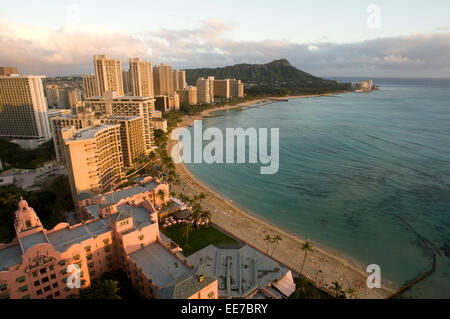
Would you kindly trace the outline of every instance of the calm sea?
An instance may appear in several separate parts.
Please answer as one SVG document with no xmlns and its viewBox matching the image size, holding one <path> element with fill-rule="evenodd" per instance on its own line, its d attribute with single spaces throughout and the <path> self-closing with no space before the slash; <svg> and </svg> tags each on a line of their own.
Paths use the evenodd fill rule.
<svg viewBox="0 0 450 319">
<path fill-rule="evenodd" d="M 365 94 L 352 93 L 335 96 L 299 99 L 252 108 L 217 112 L 218 117 L 203 119 L 203 127 L 234 128 L 280 128 L 280 168 L 276 175 L 259 175 L 260 164 L 188 164 L 188 169 L 209 187 L 229 198 L 237 205 L 270 223 L 302 237 L 309 237 L 313 242 L 336 249 L 363 265 L 380 264 L 383 278 L 399 286 L 432 268 L 433 255 L 437 255 L 437 269 L 429 278 L 417 284 L 404 293 L 401 297 L 450 298 L 450 80 L 406 79 L 375 79 L 375 84 L 380 86 L 380 90 Z M 339 79 L 345 81 L 357 79 Z"/>
</svg>

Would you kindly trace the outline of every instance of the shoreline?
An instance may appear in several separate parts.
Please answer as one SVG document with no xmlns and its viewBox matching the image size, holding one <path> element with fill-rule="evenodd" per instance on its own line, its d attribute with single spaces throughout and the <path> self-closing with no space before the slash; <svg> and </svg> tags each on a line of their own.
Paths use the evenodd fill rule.
<svg viewBox="0 0 450 319">
<path fill-rule="evenodd" d="M 175 164 L 181 184 L 171 186 L 173 192 L 183 193 L 189 196 L 203 192 L 208 196 L 203 202 L 203 206 L 212 212 L 212 223 L 241 241 L 265 253 L 267 249 L 267 244 L 264 240 L 264 232 L 281 235 L 282 239 L 272 257 L 295 272 L 299 274 L 304 253 L 299 247 L 305 240 L 277 226 L 271 224 L 263 219 L 241 207 L 237 207 L 231 200 L 214 191 L 197 178 L 182 164 Z M 358 298 L 376 299 L 387 298 L 396 290 L 389 282 L 382 282 L 382 288 L 369 290 L 366 286 L 367 274 L 361 264 L 333 249 L 313 242 L 314 251 L 309 253 L 303 272 L 315 285 L 326 290 L 330 287 L 333 281 L 337 281 L 342 285 L 344 290 L 350 287 L 356 287 L 358 291 Z M 295 96 L 287 97 L 261 98 L 231 106 L 225 106 L 208 109 L 195 116 L 184 116 L 177 127 L 186 127 L 192 124 L 194 120 L 205 118 L 213 111 L 230 109 L 248 106 L 259 106 L 255 103 L 267 101 L 314 97 L 340 94 L 342 93 L 328 93 L 324 94 Z M 177 141 L 169 139 L 168 146 L 169 155 Z"/>
</svg>

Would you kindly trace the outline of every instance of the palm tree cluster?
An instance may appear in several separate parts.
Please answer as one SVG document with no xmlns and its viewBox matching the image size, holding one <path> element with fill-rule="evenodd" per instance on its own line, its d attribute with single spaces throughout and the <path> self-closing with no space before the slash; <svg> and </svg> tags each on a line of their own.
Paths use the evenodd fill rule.
<svg viewBox="0 0 450 319">
<path fill-rule="evenodd" d="M 270 253 L 269 252 L 269 245 L 273 243 L 273 247 L 270 256 L 272 257 L 274 253 L 274 252 L 279 245 L 279 243 L 282 239 L 282 237 L 278 234 L 276 234 L 272 236 L 265 231 L 264 232 L 265 236 L 264 241 L 266 241 L 267 246 L 266 247 L 266 254 Z"/>
<path fill-rule="evenodd" d="M 209 221 L 210 220 L 212 215 L 210 211 L 206 210 L 204 210 L 201 204 L 201 203 L 205 198 L 206 200 L 206 196 L 203 192 L 191 198 L 183 194 L 179 194 L 178 197 L 182 201 L 191 209 L 193 218 L 195 223 L 198 225 L 198 224 L 202 219 L 205 220 Z"/>
</svg>

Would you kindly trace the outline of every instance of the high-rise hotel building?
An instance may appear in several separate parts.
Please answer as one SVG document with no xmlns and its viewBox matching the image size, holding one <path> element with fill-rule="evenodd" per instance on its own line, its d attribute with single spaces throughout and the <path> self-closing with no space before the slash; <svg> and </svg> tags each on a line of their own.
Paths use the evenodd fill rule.
<svg viewBox="0 0 450 319">
<path fill-rule="evenodd" d="M 155 96 L 167 95 L 172 95 L 174 92 L 173 74 L 172 70 L 172 66 L 162 63 L 160 65 L 156 65 L 153 69 L 154 88 L 154 92 Z"/>
<path fill-rule="evenodd" d="M 152 66 L 151 62 L 145 62 L 140 60 L 140 58 L 129 58 L 130 75 L 130 79 L 131 95 L 136 96 L 143 96 L 154 97 L 154 88 L 153 81 L 154 83 L 153 75 Z"/>
<path fill-rule="evenodd" d="M 174 70 L 173 73 L 173 77 L 174 89 L 175 91 L 182 90 L 186 89 L 187 86 L 186 81 L 186 71 L 176 70 Z"/>
<path fill-rule="evenodd" d="M 119 124 L 105 124 L 75 131 L 73 127 L 60 130 L 65 143 L 65 162 L 68 173 L 72 193 L 72 197 L 75 203 L 80 193 L 90 193 L 94 194 L 103 193 L 111 190 L 122 181 L 123 159 Z"/>
<path fill-rule="evenodd" d="M 51 134 L 47 111 L 47 102 L 44 93 L 42 82 L 43 76 L 37 76 L 12 74 L 0 76 L 0 136 L 13 141 L 26 148 L 35 148 L 42 143 L 51 139 Z"/>
<path fill-rule="evenodd" d="M 94 111 L 110 116 L 137 116 L 142 117 L 144 127 L 145 143 L 146 153 L 150 153 L 154 145 L 153 136 L 152 113 L 155 109 L 155 101 L 152 97 L 144 96 L 141 97 L 137 96 L 119 96 L 113 92 L 107 92 L 101 97 L 93 97 L 89 98 L 84 101 L 86 107 L 88 107 Z"/>
<path fill-rule="evenodd" d="M 82 80 L 83 82 L 84 94 L 84 98 L 95 96 L 98 96 L 97 87 L 97 82 L 95 76 L 96 75 L 86 75 L 88 76 L 83 76 Z"/>
<path fill-rule="evenodd" d="M 143 118 L 139 116 L 109 116 L 100 120 L 104 123 L 116 124 L 120 124 L 120 130 L 121 148 L 123 157 L 124 167 L 133 167 L 136 163 L 139 158 L 146 153 L 145 137 L 144 128 Z"/>
<path fill-rule="evenodd" d="M 94 55 L 94 64 L 95 72 L 97 83 L 97 92 L 100 97 L 104 92 L 111 91 L 117 92 L 120 97 L 124 95 L 123 83 L 122 78 L 121 63 L 119 59 L 111 59 L 106 55 Z"/>
<path fill-rule="evenodd" d="M 208 104 L 212 102 L 212 97 L 210 85 L 211 85 L 211 81 L 208 77 L 208 79 L 203 78 L 199 78 L 196 82 L 197 86 L 197 95 L 198 103 L 201 104 Z"/>
</svg>

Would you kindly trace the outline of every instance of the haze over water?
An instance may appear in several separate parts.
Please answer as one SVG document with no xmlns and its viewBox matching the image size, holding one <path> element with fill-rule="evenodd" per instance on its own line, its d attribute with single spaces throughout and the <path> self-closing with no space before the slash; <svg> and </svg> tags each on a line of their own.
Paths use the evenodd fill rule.
<svg viewBox="0 0 450 319">
<path fill-rule="evenodd" d="M 280 169 L 276 175 L 259 175 L 260 164 L 187 164 L 188 169 L 209 187 L 229 198 L 237 205 L 270 223 L 302 237 L 309 237 L 314 242 L 336 249 L 364 265 L 380 264 L 383 278 L 399 286 L 430 269 L 432 265 L 432 257 L 417 234 L 429 239 L 439 252 L 437 270 L 433 275 L 404 293 L 401 297 L 421 297 L 450 298 L 450 80 L 408 80 L 376 79 L 375 84 L 380 86 L 380 90 L 365 94 L 352 93 L 336 96 L 299 99 L 252 108 L 217 112 L 222 116 L 204 119 L 202 128 L 217 127 L 224 132 L 227 127 L 280 128 Z M 417 232 L 412 231 L 398 216 L 407 221 Z"/>
</svg>

